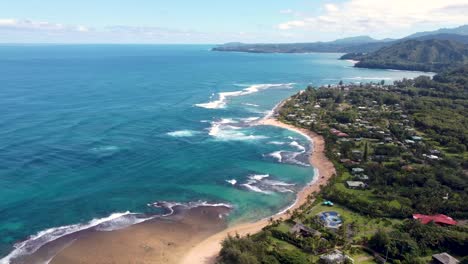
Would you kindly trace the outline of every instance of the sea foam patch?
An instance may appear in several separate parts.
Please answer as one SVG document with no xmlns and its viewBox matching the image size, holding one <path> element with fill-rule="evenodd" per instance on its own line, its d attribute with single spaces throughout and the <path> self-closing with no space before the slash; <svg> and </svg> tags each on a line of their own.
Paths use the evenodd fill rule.
<svg viewBox="0 0 468 264">
<path fill-rule="evenodd" d="M 247 141 L 258 140 L 267 138 L 266 136 L 260 135 L 256 135 L 246 130 L 252 120 L 245 120 L 241 121 L 225 118 L 220 120 L 211 122 L 211 126 L 209 129 L 209 135 L 218 140 L 225 141 Z"/>
<path fill-rule="evenodd" d="M 291 193 L 295 192 L 290 188 L 296 184 L 287 183 L 282 181 L 269 179 L 270 175 L 268 174 L 253 174 L 248 176 L 246 182 L 239 185 L 241 186 L 249 191 L 265 194 L 272 194 L 276 192 L 283 193 L 287 192 Z"/>
<path fill-rule="evenodd" d="M 191 137 L 196 135 L 200 132 L 197 131 L 189 130 L 177 130 L 179 131 L 175 131 L 169 132 L 166 134 L 172 137 Z"/>
<path fill-rule="evenodd" d="M 310 166 L 308 163 L 301 161 L 305 158 L 304 156 L 306 153 L 306 147 L 305 147 L 301 145 L 291 137 L 288 136 L 288 139 L 294 140 L 292 142 L 288 143 L 289 146 L 293 147 L 299 151 L 280 150 L 264 155 L 270 157 L 274 158 L 277 162 L 282 163 L 296 164 L 297 165 L 309 167 Z M 278 142 L 272 141 L 274 142 L 269 142 L 269 144 L 280 145 L 285 145 L 286 143 L 282 142 Z"/>
</svg>

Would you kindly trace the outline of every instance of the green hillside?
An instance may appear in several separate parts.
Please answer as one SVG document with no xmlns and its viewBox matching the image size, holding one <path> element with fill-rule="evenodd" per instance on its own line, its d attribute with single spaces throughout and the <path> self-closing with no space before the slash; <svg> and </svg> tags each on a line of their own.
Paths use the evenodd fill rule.
<svg viewBox="0 0 468 264">
<path fill-rule="evenodd" d="M 410 40 L 385 47 L 375 52 L 367 54 L 348 54 L 342 57 L 342 59 L 354 59 L 359 60 L 355 67 L 409 70 L 428 71 L 440 72 L 447 69 L 458 67 L 468 62 L 468 45 L 453 41 L 447 40 L 430 39 L 428 40 Z"/>
</svg>

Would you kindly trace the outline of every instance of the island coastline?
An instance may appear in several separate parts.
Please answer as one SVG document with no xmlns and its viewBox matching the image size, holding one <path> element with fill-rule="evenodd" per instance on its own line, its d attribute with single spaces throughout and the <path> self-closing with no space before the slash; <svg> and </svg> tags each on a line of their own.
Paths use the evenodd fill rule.
<svg viewBox="0 0 468 264">
<path fill-rule="evenodd" d="M 103 261 L 120 259 L 131 260 L 137 255 L 141 258 L 142 263 L 149 263 L 163 261 L 167 263 L 214 263 L 221 249 L 221 243 L 229 235 L 238 235 L 243 236 L 256 233 L 260 231 L 274 220 L 289 219 L 293 211 L 314 199 L 314 193 L 318 193 L 336 172 L 333 163 L 325 156 L 325 141 L 322 136 L 310 130 L 298 127 L 282 122 L 276 118 L 278 111 L 289 99 L 285 99 L 277 104 L 264 118 L 252 124 L 254 126 L 273 126 L 292 131 L 302 135 L 308 140 L 310 145 L 309 162 L 314 169 L 313 179 L 296 194 L 296 199 L 291 205 L 272 216 L 251 222 L 242 222 L 228 226 L 225 220 L 221 215 L 228 213 L 225 207 L 206 207 L 202 206 L 191 209 L 184 213 L 175 215 L 166 220 L 158 218 L 120 230 L 109 232 L 93 232 L 78 239 L 74 239 L 60 250 L 48 262 L 53 264 L 64 263 L 80 263 L 95 260 Z M 23 260 L 34 262 L 45 258 L 45 252 L 51 246 L 39 251 Z M 130 252 L 125 252 L 122 247 L 131 248 Z M 191 239 L 182 238 L 189 233 Z M 82 252 L 90 253 L 83 256 Z M 56 244 L 62 244 L 58 240 Z"/>
<path fill-rule="evenodd" d="M 297 193 L 297 197 L 295 201 L 291 206 L 275 215 L 270 218 L 266 218 L 253 222 L 238 224 L 227 228 L 207 238 L 190 249 L 180 263 L 184 264 L 209 263 L 214 263 L 221 249 L 221 242 L 229 235 L 237 235 L 244 236 L 249 234 L 253 234 L 260 231 L 269 224 L 271 220 L 285 219 L 290 217 L 288 212 L 298 209 L 304 204 L 314 199 L 313 194 L 320 191 L 322 186 L 326 185 L 331 178 L 336 172 L 334 165 L 326 156 L 325 151 L 325 141 L 322 136 L 312 131 L 303 128 L 299 128 L 289 124 L 284 123 L 272 117 L 266 117 L 255 125 L 274 126 L 293 131 L 306 137 L 310 142 L 312 149 L 309 158 L 309 163 L 315 168 L 313 180 Z M 284 101 L 275 107 L 274 112 L 283 105 Z"/>
</svg>

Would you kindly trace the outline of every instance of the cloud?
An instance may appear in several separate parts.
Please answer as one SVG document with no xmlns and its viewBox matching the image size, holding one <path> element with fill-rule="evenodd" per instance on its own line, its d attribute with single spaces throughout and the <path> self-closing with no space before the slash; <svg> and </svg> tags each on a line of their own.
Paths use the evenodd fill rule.
<svg viewBox="0 0 468 264">
<path fill-rule="evenodd" d="M 0 19 L 0 30 L 10 30 L 33 31 L 44 31 L 57 32 L 61 31 L 76 32 L 87 32 L 91 29 L 82 25 L 66 25 L 58 23 L 45 22 L 41 21 L 34 21 L 25 19 L 21 20 L 13 19 Z"/>
<path fill-rule="evenodd" d="M 280 13 L 283 14 L 291 14 L 295 12 L 291 9 L 283 9 L 285 10 L 280 10 Z"/>
<path fill-rule="evenodd" d="M 339 9 L 336 5 L 332 4 L 326 4 L 325 3 L 324 8 L 327 12 L 335 12 L 339 11 Z"/>
<path fill-rule="evenodd" d="M 307 21 L 301 20 L 294 20 L 290 21 L 283 23 L 278 26 L 279 29 L 284 30 L 293 29 L 291 28 L 305 27 L 307 25 Z"/>
<path fill-rule="evenodd" d="M 468 23 L 468 16 L 465 15 L 468 8 L 467 0 L 394 0 L 390 1 L 380 0 L 348 0 L 337 4 L 328 3 L 322 6 L 322 13 L 318 15 L 303 15 L 299 18 L 279 24 L 277 28 L 281 30 L 292 30 L 297 29 L 302 30 L 326 32 L 345 32 L 353 34 L 359 33 L 380 32 L 390 32 L 401 29 L 408 29 L 423 25 L 433 26 L 437 26 L 463 24 Z"/>
</svg>

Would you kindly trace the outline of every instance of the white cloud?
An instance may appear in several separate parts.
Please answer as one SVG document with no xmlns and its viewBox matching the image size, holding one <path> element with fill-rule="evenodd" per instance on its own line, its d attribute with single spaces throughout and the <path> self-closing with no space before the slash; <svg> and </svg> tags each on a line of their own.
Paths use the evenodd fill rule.
<svg viewBox="0 0 468 264">
<path fill-rule="evenodd" d="M 280 13 L 283 14 L 291 14 L 295 12 L 291 9 L 283 9 L 285 10 L 280 10 Z"/>
<path fill-rule="evenodd" d="M 43 31 L 58 32 L 62 31 L 75 32 L 87 32 L 91 30 L 89 28 L 82 25 L 66 25 L 58 23 L 54 23 L 41 21 L 35 21 L 24 19 L 20 20 L 16 19 L 0 19 L 0 30 L 11 30 L 34 31 Z"/>
<path fill-rule="evenodd" d="M 324 7 L 325 10 L 329 12 L 335 12 L 339 11 L 339 9 L 336 5 L 332 4 L 325 4 Z"/>
<path fill-rule="evenodd" d="M 277 27 L 279 27 L 279 29 L 284 30 L 293 29 L 291 28 L 305 27 L 307 24 L 307 22 L 302 20 L 292 20 L 294 21 L 289 21 L 281 24 Z"/>
<path fill-rule="evenodd" d="M 323 11 L 320 15 L 310 16 L 304 15 L 297 19 L 279 24 L 277 28 L 281 30 L 303 29 L 312 31 L 350 33 L 349 34 L 379 32 L 390 32 L 400 29 L 408 29 L 423 25 L 434 26 L 438 26 L 464 24 L 468 23 L 468 17 L 465 12 L 459 12 L 459 10 L 468 10 L 468 0 L 394 0 L 390 1 L 384 0 L 349 0 L 343 3 L 335 4 L 328 3 L 323 6 Z"/>
</svg>

